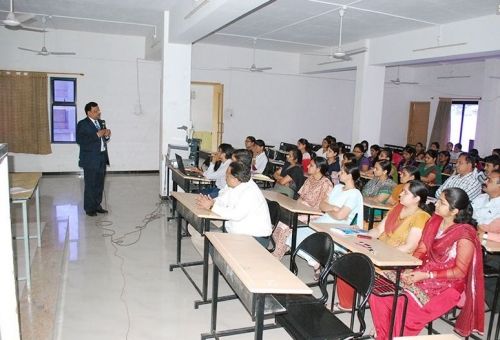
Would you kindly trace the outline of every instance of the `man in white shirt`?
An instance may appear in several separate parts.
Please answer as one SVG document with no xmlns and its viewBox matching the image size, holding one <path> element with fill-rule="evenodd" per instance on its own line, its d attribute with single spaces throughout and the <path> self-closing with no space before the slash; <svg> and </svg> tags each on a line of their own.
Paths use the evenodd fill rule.
<svg viewBox="0 0 500 340">
<path fill-rule="evenodd" d="M 435 197 L 438 198 L 443 190 L 454 187 L 460 188 L 464 190 L 468 195 L 471 201 L 475 199 L 481 192 L 481 184 L 478 179 L 478 174 L 475 165 L 475 158 L 471 156 L 467 153 L 462 153 L 459 157 L 456 164 L 456 174 L 450 177 L 440 186 L 436 192 Z"/>
<path fill-rule="evenodd" d="M 500 170 L 496 169 L 489 173 L 483 186 L 484 194 L 479 195 L 472 203 L 473 209 L 474 210 L 473 215 L 474 219 L 478 222 L 478 228 L 486 233 L 487 237 L 495 240 L 496 241 L 500 241 L 500 176 Z"/>
<path fill-rule="evenodd" d="M 226 230 L 230 233 L 250 235 L 265 247 L 267 247 L 272 230 L 271 222 L 267 203 L 260 189 L 251 178 L 250 168 L 239 162 L 232 162 L 229 166 L 226 173 L 226 178 L 227 186 L 216 199 L 210 197 L 205 195 L 200 195 L 197 201 L 198 205 L 206 209 L 210 209 L 227 220 L 225 224 Z"/>
</svg>

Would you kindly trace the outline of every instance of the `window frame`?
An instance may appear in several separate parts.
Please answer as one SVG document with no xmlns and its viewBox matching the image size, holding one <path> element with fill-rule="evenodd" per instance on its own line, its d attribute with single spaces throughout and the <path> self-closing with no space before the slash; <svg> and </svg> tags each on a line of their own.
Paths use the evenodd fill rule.
<svg viewBox="0 0 500 340">
<path fill-rule="evenodd" d="M 77 115 L 77 103 L 76 105 L 77 97 L 77 79 L 68 77 L 50 77 L 50 98 L 51 106 L 50 111 L 51 133 L 51 144 L 76 144 L 76 137 Z M 54 107 L 61 107 L 59 106 L 74 107 L 74 118 L 75 124 L 74 128 L 75 134 L 75 141 L 54 141 Z M 55 81 L 69 81 L 73 83 L 74 97 L 74 102 L 67 102 L 55 101 Z"/>
<path fill-rule="evenodd" d="M 461 119 L 460 126 L 459 139 L 459 143 L 461 143 L 463 130 L 464 117 L 465 113 L 465 106 L 468 105 L 475 105 L 479 106 L 479 102 L 475 100 L 453 100 L 452 103 L 452 105 L 462 105 Z M 469 145 L 467 145 L 467 150 L 469 147 Z"/>
</svg>

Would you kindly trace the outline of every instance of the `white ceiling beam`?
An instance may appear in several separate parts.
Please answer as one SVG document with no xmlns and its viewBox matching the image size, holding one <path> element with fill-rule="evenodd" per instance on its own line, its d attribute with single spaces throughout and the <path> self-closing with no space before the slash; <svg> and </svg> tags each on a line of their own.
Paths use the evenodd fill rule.
<svg viewBox="0 0 500 340">
<path fill-rule="evenodd" d="M 373 65 L 383 65 L 387 66 L 396 65 L 416 64 L 473 58 L 500 56 L 500 41 L 493 32 L 500 32 L 500 22 L 497 15 L 492 15 L 440 25 L 438 29 L 435 26 L 356 42 L 345 46 L 346 49 L 363 45 L 367 47 L 368 51 L 364 57 L 368 57 L 368 64 Z M 354 56 L 351 61 L 325 65 L 316 65 L 321 61 L 327 61 L 326 57 L 309 56 L 302 54 L 300 58 L 300 71 L 310 73 L 329 72 L 348 67 L 355 67 L 361 59 Z M 439 44 L 440 48 L 436 48 Z"/>
<path fill-rule="evenodd" d="M 295 26 L 303 23 L 317 18 L 328 14 L 333 12 L 338 11 L 343 7 L 341 6 L 337 6 L 336 8 L 317 14 L 297 21 L 277 28 L 259 35 L 258 38 L 283 30 L 287 28 Z M 350 6 L 360 2 L 364 0 L 356 0 L 347 4 L 346 6 Z"/>
<path fill-rule="evenodd" d="M 177 43 L 192 43 L 218 30 L 228 24 L 254 10 L 275 1 L 273 0 L 209 0 L 207 1 L 200 1 L 196 4 L 191 1 L 182 1 L 170 11 L 170 31 L 169 41 Z"/>
<path fill-rule="evenodd" d="M 353 4 L 344 4 L 332 2 L 329 2 L 321 0 L 307 0 L 310 2 L 325 4 L 334 6 L 338 6 L 342 7 L 370 13 L 392 17 L 416 22 L 431 25 L 438 25 L 440 24 L 420 19 L 404 16 L 394 14 L 386 12 L 379 11 L 353 6 L 351 5 Z"/>
</svg>

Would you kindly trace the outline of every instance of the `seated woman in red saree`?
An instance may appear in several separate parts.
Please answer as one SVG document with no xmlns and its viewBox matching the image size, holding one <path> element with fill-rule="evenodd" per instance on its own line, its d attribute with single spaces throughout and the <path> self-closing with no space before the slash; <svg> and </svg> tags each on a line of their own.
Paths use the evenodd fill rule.
<svg viewBox="0 0 500 340">
<path fill-rule="evenodd" d="M 472 209 L 467 194 L 460 188 L 450 188 L 443 191 L 436 205 L 436 212 L 427 223 L 421 240 L 413 255 L 422 260 L 422 265 L 403 274 L 402 284 L 405 288 L 408 299 L 408 305 L 405 324 L 403 332 L 404 336 L 411 336 L 418 335 L 429 322 L 441 316 L 457 305 L 462 307 L 455 325 L 455 331 L 462 336 L 468 336 L 473 332 L 483 333 L 484 327 L 484 289 L 483 268 L 481 247 L 476 231 L 473 226 L 475 222 L 472 218 Z M 370 299 L 370 306 L 378 340 L 388 339 L 389 327 L 392 304 L 392 297 L 379 297 L 372 295 Z M 394 330 L 393 335 L 399 335 L 401 324 L 403 305 L 403 298 L 399 298 L 398 303 Z"/>
</svg>

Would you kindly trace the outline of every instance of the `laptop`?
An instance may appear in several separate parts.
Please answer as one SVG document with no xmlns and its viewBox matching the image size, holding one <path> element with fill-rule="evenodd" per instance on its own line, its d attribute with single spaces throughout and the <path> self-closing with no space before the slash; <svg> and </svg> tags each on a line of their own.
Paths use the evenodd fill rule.
<svg viewBox="0 0 500 340">
<path fill-rule="evenodd" d="M 200 178 L 204 178 L 204 176 L 196 172 L 192 171 L 186 170 L 184 166 L 182 157 L 180 155 L 176 154 L 175 155 L 177 163 L 177 166 L 180 172 L 187 176 Z"/>
</svg>

